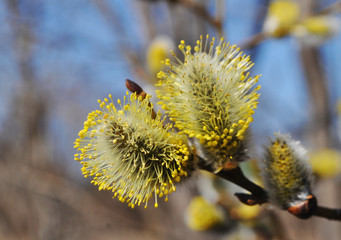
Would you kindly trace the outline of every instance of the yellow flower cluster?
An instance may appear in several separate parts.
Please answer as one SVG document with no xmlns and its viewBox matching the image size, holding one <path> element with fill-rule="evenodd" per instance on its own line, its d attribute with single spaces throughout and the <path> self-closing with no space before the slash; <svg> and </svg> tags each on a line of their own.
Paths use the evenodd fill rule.
<svg viewBox="0 0 341 240">
<path fill-rule="evenodd" d="M 265 165 L 264 180 L 269 197 L 272 202 L 283 209 L 287 209 L 291 206 L 298 202 L 306 200 L 309 195 L 311 195 L 310 188 L 310 178 L 311 172 L 307 164 L 307 157 L 305 151 L 299 142 L 293 141 L 289 135 L 276 134 L 275 138 L 267 148 L 267 155 L 265 161 Z"/>
<path fill-rule="evenodd" d="M 270 3 L 267 16 L 264 25 L 264 31 L 273 37 L 279 38 L 288 35 L 294 25 L 298 20 L 300 12 L 300 8 L 296 2 L 288 0 L 275 0 Z"/>
<path fill-rule="evenodd" d="M 254 87 L 260 76 L 250 77 L 248 71 L 253 65 L 249 56 L 243 55 L 236 46 L 230 46 L 221 39 L 216 47 L 214 37 L 210 43 L 208 34 L 204 42 L 202 36 L 192 52 L 192 47 L 181 40 L 179 47 L 184 56 L 183 61 L 173 54 L 178 63 L 173 63 L 168 59 L 164 62 L 169 68 L 168 72 L 161 71 L 158 75 L 159 80 L 157 94 L 161 101 L 159 102 L 169 115 L 171 121 L 174 121 L 176 127 L 191 138 L 194 138 L 199 152 L 205 159 L 214 162 L 217 172 L 229 163 L 239 161 L 244 158 L 245 142 L 249 125 L 253 120 L 252 116 L 257 105 L 258 93 L 260 86 Z"/>
<path fill-rule="evenodd" d="M 303 44 L 311 46 L 317 46 L 334 35 L 339 31 L 340 25 L 340 21 L 337 17 L 331 16 L 313 16 L 305 19 L 298 24 L 293 28 L 293 33 Z"/>
<path fill-rule="evenodd" d="M 80 152 L 75 155 L 75 159 L 83 165 L 82 170 L 84 177 L 92 177 L 91 183 L 98 186 L 98 190 L 111 190 L 120 201 L 125 202 L 132 208 L 144 202 L 147 208 L 147 201 L 155 194 L 155 207 L 157 207 L 157 194 L 160 198 L 165 195 L 167 200 L 170 193 L 176 190 L 175 182 L 179 182 L 181 178 L 188 176 L 187 167 L 190 167 L 190 153 L 185 137 L 170 131 L 171 125 L 164 125 L 159 113 L 154 120 L 152 116 L 152 107 L 149 101 L 149 95 L 146 99 L 139 98 L 134 94 L 127 93 L 123 101 L 117 100 L 120 108 L 117 110 L 110 94 L 104 101 L 98 100 L 101 109 L 91 112 L 84 123 L 84 127 L 79 133 L 79 137 L 75 142 L 74 147 Z"/>
<path fill-rule="evenodd" d="M 209 230 L 222 224 L 224 220 L 224 215 L 222 211 L 221 211 L 215 206 L 207 201 L 202 197 L 198 196 L 199 197 L 194 197 L 191 201 L 191 202 L 187 209 L 186 216 L 187 223 L 189 228 L 196 231 L 202 231 Z"/>
<path fill-rule="evenodd" d="M 173 48 L 174 45 L 172 41 L 169 37 L 165 36 L 159 36 L 153 40 L 148 47 L 146 54 L 147 66 L 151 74 L 154 76 L 161 70 L 163 69 L 164 65 L 162 62 L 165 58 L 169 57 L 170 53 L 169 51 Z"/>
<path fill-rule="evenodd" d="M 297 1 L 289 0 L 275 0 L 270 3 L 264 25 L 263 31 L 270 36 L 276 38 L 281 38 L 291 34 L 298 38 L 299 41 L 305 45 L 312 46 L 317 46 L 327 39 L 331 37 L 336 33 L 337 33 L 340 27 L 340 22 L 338 18 L 332 15 L 320 15 L 304 17 L 302 18 L 301 10 Z"/>
<path fill-rule="evenodd" d="M 323 17 L 313 17 L 306 19 L 302 24 L 307 30 L 307 31 L 313 34 L 320 35 L 326 35 L 330 33 L 330 28 L 328 23 L 327 18 Z"/>
<path fill-rule="evenodd" d="M 333 177 L 341 173 L 341 155 L 339 151 L 332 149 L 323 149 L 312 152 L 309 161 L 312 167 L 312 171 L 320 177 L 326 178 L 331 177 Z"/>
<path fill-rule="evenodd" d="M 241 204 L 236 207 L 232 209 L 232 213 L 230 213 L 238 219 L 248 221 L 246 220 L 251 220 L 257 218 L 260 214 L 261 210 L 261 206 L 259 205 L 250 206 L 243 204 Z"/>
</svg>

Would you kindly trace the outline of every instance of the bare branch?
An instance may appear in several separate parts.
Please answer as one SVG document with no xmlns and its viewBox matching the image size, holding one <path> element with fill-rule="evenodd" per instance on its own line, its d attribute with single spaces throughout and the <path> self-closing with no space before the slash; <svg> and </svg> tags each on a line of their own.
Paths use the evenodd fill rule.
<svg viewBox="0 0 341 240">
<path fill-rule="evenodd" d="M 258 33 L 245 40 L 239 44 L 237 45 L 242 49 L 251 49 L 255 47 L 260 43 L 265 40 L 269 37 L 266 33 L 262 32 L 261 32 L 259 33 Z"/>
<path fill-rule="evenodd" d="M 326 218 L 330 220 L 341 220 L 341 209 L 333 209 L 325 207 L 319 206 L 318 206 L 316 210 L 314 215 L 320 217 Z"/>
<path fill-rule="evenodd" d="M 216 175 L 237 185 L 250 192 L 252 194 L 235 193 L 236 197 L 243 203 L 247 205 L 263 204 L 268 202 L 268 195 L 265 189 L 257 185 L 245 177 L 240 167 L 229 170 L 223 170 L 215 174 Z M 341 221 L 341 209 L 332 209 L 324 207 L 318 206 L 312 210 L 312 215 L 315 216 L 325 218 L 332 220 L 337 220 Z M 212 172 L 211 167 L 206 165 L 200 165 L 201 169 Z M 304 219 L 310 218 L 311 217 L 300 217 L 300 215 L 293 214 L 297 217 Z"/>
<path fill-rule="evenodd" d="M 204 19 L 210 24 L 214 27 L 215 27 L 221 37 L 223 35 L 222 24 L 222 23 L 221 19 L 218 19 L 211 16 L 205 7 L 199 4 L 192 0 L 176 0 L 176 2 L 182 5 L 192 11 L 196 14 Z"/>
</svg>

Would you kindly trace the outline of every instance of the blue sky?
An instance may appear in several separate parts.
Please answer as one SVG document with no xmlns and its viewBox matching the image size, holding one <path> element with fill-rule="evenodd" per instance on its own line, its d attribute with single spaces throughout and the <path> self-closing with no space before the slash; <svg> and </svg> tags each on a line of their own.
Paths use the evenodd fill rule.
<svg viewBox="0 0 341 240">
<path fill-rule="evenodd" d="M 52 130 L 51 139 L 56 149 L 61 149 L 66 158 L 72 151 L 72 144 L 88 112 L 96 108 L 98 98 L 104 98 L 110 93 L 118 97 L 122 96 L 125 91 L 124 80 L 128 78 L 134 79 L 120 45 L 123 42 L 139 55 L 143 54 L 148 43 L 145 37 L 145 29 L 141 28 L 141 18 L 135 0 L 117 1 L 112 1 L 113 10 L 122 21 L 122 29 L 110 26 L 90 1 L 73 0 L 75 1 L 46 1 L 40 6 L 38 0 L 36 6 L 39 17 L 38 39 L 44 39 L 44 42 L 37 44 L 35 59 L 37 82 L 50 91 L 54 110 L 49 113 L 49 123 Z M 255 64 L 251 74 L 262 74 L 260 81 L 262 87 L 259 107 L 256 112 L 253 128 L 257 136 L 264 136 L 263 140 L 267 140 L 266 136 L 276 131 L 286 132 L 301 128 L 309 119 L 310 102 L 306 92 L 304 76 L 299 58 L 297 41 L 291 37 L 281 39 L 267 40 L 259 45 L 256 51 L 251 51 Z M 227 40 L 233 43 L 239 43 L 261 29 L 261 23 L 258 19 L 258 10 L 264 10 L 263 1 L 247 0 L 228 0 L 225 5 L 227 14 L 224 25 Z M 18 81 L 13 50 L 9 47 L 12 41 L 12 37 L 8 21 L 9 17 L 6 13 L 4 3 L 0 3 L 0 20 L 5 23 L 0 27 L 1 40 L 0 47 L 1 51 L 0 58 L 0 124 L 6 118 L 11 97 L 16 89 Z M 329 40 L 320 48 L 324 65 L 328 77 L 332 108 L 341 96 L 341 33 Z M 158 30 L 163 34 L 167 33 L 164 27 L 170 25 L 166 22 L 167 16 L 162 5 L 155 5 L 152 11 L 158 18 Z M 210 7 L 210 11 L 214 11 L 214 7 Z"/>
</svg>

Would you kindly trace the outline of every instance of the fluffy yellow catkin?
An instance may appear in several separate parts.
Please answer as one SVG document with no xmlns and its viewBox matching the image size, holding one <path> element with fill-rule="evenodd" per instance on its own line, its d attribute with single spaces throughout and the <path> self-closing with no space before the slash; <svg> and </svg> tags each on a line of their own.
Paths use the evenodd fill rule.
<svg viewBox="0 0 341 240">
<path fill-rule="evenodd" d="M 176 62 L 172 62 L 167 58 L 164 63 L 169 67 L 169 71 L 162 71 L 158 73 L 159 80 L 157 94 L 163 109 L 169 114 L 171 120 L 180 131 L 192 138 L 197 148 L 198 154 L 214 165 L 216 171 L 232 166 L 236 166 L 237 162 L 245 159 L 247 134 L 249 126 L 253 120 L 252 116 L 257 105 L 259 96 L 257 92 L 261 86 L 254 87 L 260 76 L 250 77 L 248 71 L 253 65 L 249 56 L 244 55 L 235 45 L 231 46 L 222 39 L 216 46 L 214 37 L 210 42 L 208 34 L 205 41 L 201 35 L 194 48 L 182 41 L 178 47 L 184 56 L 179 58 L 173 53 Z"/>
<path fill-rule="evenodd" d="M 293 141 L 289 135 L 284 135 L 278 133 L 268 146 L 267 145 L 266 152 L 264 174 L 264 180 L 266 188 L 270 201 L 281 208 L 287 210 L 292 207 L 311 198 L 312 196 L 310 188 L 310 181 L 311 171 L 307 161 L 307 156 L 305 150 L 298 141 Z"/>
<path fill-rule="evenodd" d="M 74 158 L 83 165 L 82 170 L 84 177 L 91 177 L 94 185 L 98 186 L 98 190 L 111 190 L 120 201 L 125 202 L 132 208 L 144 202 L 146 208 L 148 201 L 154 194 L 156 207 L 158 206 L 157 197 L 167 196 L 164 200 L 168 201 L 168 194 L 176 190 L 175 183 L 188 175 L 187 171 L 191 164 L 191 157 L 187 143 L 187 138 L 183 136 L 170 131 L 172 126 L 163 124 L 164 120 L 158 114 L 152 119 L 152 109 L 148 94 L 145 99 L 139 98 L 134 94 L 127 93 L 123 101 L 117 100 L 120 109 L 116 108 L 111 96 L 103 101 L 99 100 L 100 109 L 89 113 L 83 129 L 79 133 L 79 138 L 75 141 L 74 146 L 78 151 Z"/>
<path fill-rule="evenodd" d="M 300 7 L 296 1 L 286 0 L 276 0 L 271 2 L 269 6 L 268 11 L 264 24 L 264 32 L 275 38 L 279 38 L 287 36 L 292 30 L 299 19 L 300 13 Z"/>
<path fill-rule="evenodd" d="M 212 229 L 218 227 L 222 225 L 224 221 L 224 215 L 222 211 L 216 206 L 200 196 L 197 196 L 192 199 L 186 211 L 186 222 L 189 228 L 196 231 L 204 231 Z"/>
</svg>

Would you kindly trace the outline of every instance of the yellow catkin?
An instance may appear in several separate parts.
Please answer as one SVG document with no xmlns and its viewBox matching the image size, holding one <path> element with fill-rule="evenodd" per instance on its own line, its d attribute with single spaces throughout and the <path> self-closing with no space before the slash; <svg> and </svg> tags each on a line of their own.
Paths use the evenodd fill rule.
<svg viewBox="0 0 341 240">
<path fill-rule="evenodd" d="M 341 153 L 338 151 L 334 149 L 320 149 L 322 150 L 313 151 L 310 155 L 309 163 L 311 164 L 313 173 L 319 176 L 319 177 L 326 178 L 334 177 L 341 173 Z"/>
<path fill-rule="evenodd" d="M 158 74 L 157 95 L 163 108 L 170 115 L 170 119 L 181 132 L 186 134 L 197 142 L 200 153 L 207 160 L 212 160 L 217 172 L 224 167 L 231 161 L 236 162 L 245 159 L 245 146 L 247 139 L 249 125 L 253 120 L 252 116 L 257 105 L 259 96 L 259 86 L 255 87 L 259 76 L 249 77 L 249 70 L 253 65 L 249 57 L 244 54 L 235 46 L 231 46 L 222 39 L 217 45 L 214 38 L 210 41 L 208 35 L 205 41 L 202 36 L 194 48 L 181 41 L 179 47 L 185 59 L 175 56 L 176 61 L 170 64 L 174 67 L 169 71 L 163 71 Z"/>
<path fill-rule="evenodd" d="M 210 203 L 202 197 L 198 196 L 199 197 L 194 197 L 191 201 L 186 211 L 186 222 L 189 227 L 193 230 L 198 231 L 203 231 L 211 229 L 218 226 L 222 224 L 224 220 L 224 216 L 222 212 L 217 207 Z"/>
<path fill-rule="evenodd" d="M 148 96 L 143 100 L 132 94 L 122 100 L 117 100 L 119 111 L 115 108 L 111 94 L 104 101 L 98 100 L 101 109 L 89 113 L 83 129 L 79 133 L 79 138 L 75 141 L 74 146 L 78 152 L 73 158 L 84 166 L 81 169 L 84 177 L 92 177 L 91 183 L 97 186 L 99 190 L 107 190 L 112 191 L 119 201 L 127 203 L 132 209 L 144 202 L 146 207 L 149 199 L 155 195 L 155 207 L 158 207 L 157 196 L 166 196 L 176 190 L 175 183 L 189 175 L 188 170 L 191 164 L 191 154 L 187 142 L 187 138 L 183 135 L 170 132 L 171 125 L 163 125 L 164 119 L 158 114 L 152 119 L 152 111 Z"/>
<path fill-rule="evenodd" d="M 267 16 L 265 20 L 264 27 L 264 31 L 271 36 L 276 38 L 280 38 L 288 35 L 295 25 L 299 18 L 300 13 L 300 9 L 298 4 L 294 1 L 288 0 L 275 0 L 270 3 Z"/>
<path fill-rule="evenodd" d="M 310 179 L 311 171 L 307 164 L 307 156 L 305 151 L 299 142 L 293 141 L 289 135 L 284 135 L 278 133 L 272 141 L 267 147 L 267 154 L 264 163 L 265 165 L 264 180 L 270 200 L 275 204 L 284 209 L 286 209 L 292 204 L 297 201 L 304 200 L 310 193 Z"/>
</svg>

